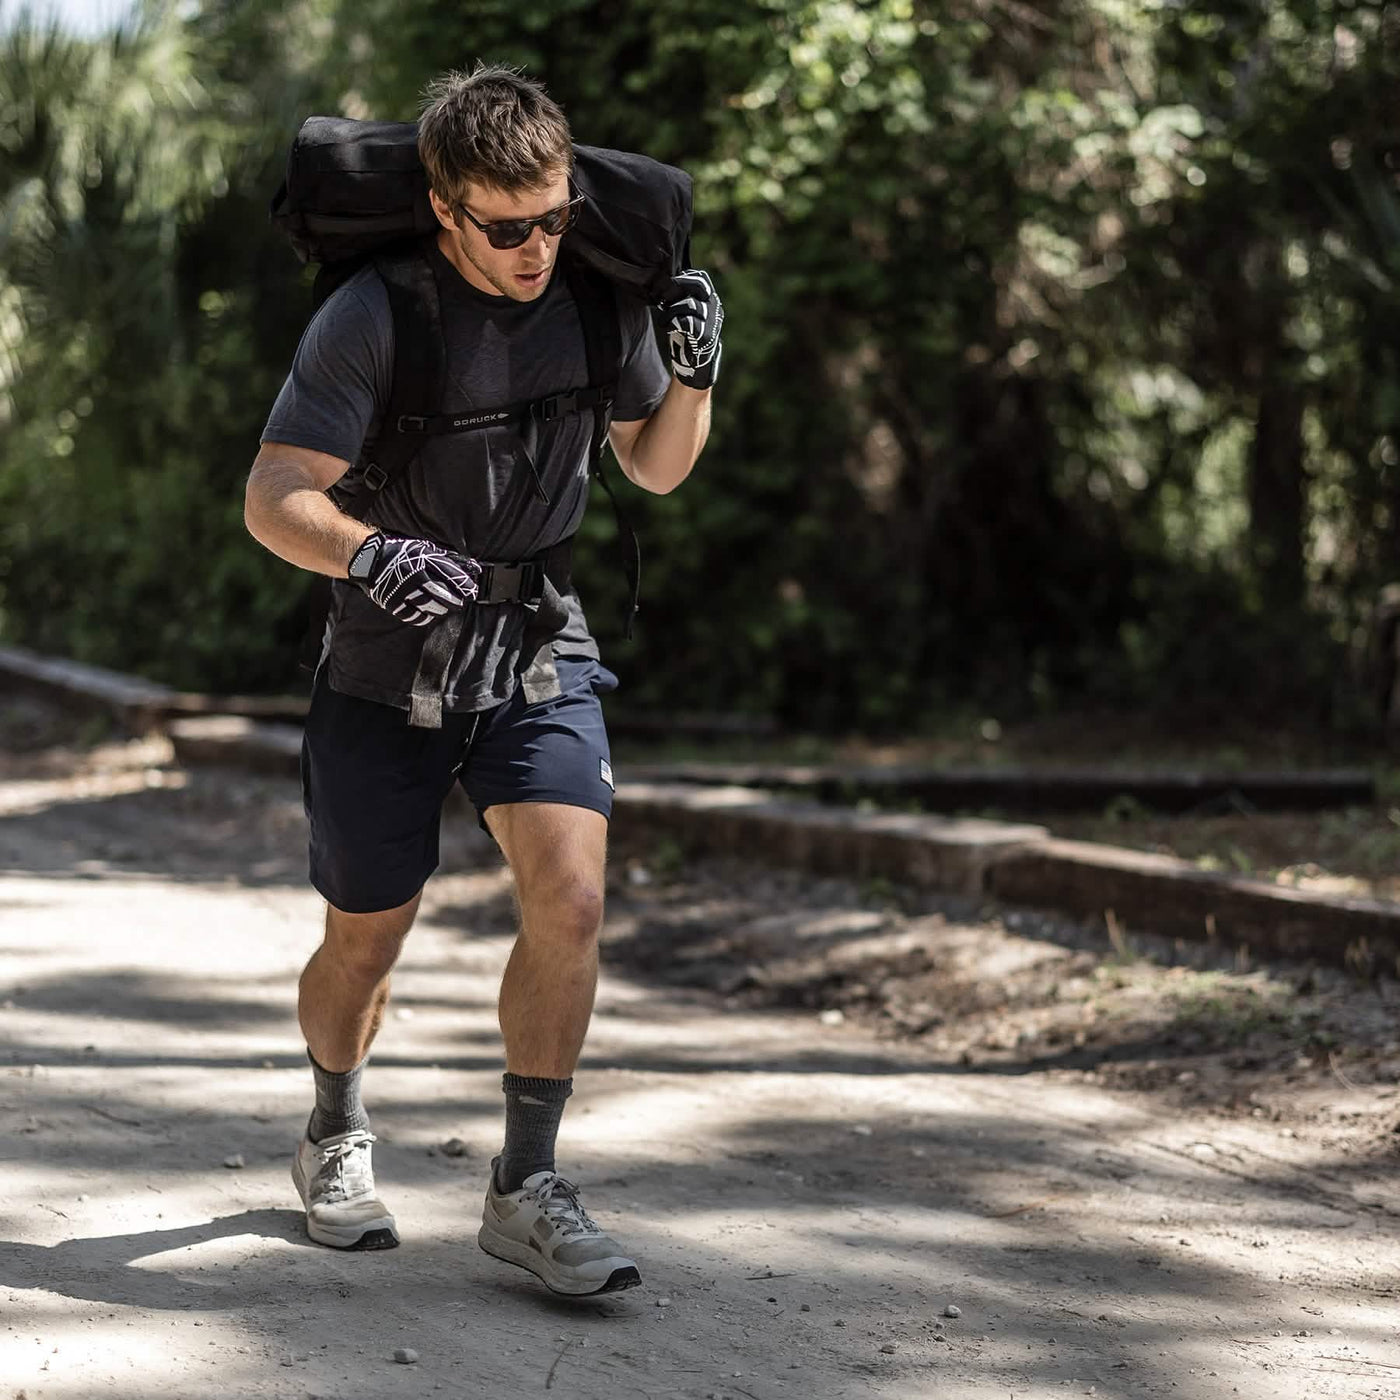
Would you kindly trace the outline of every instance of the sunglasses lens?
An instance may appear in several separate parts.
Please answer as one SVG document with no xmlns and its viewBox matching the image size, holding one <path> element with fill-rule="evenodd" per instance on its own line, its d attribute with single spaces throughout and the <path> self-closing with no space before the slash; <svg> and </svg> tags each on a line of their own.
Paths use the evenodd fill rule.
<svg viewBox="0 0 1400 1400">
<path fill-rule="evenodd" d="M 500 250 L 511 249 L 524 243 L 529 236 L 533 226 L 531 221 L 513 221 L 490 224 L 487 229 L 487 238 L 491 246 Z"/>
<path fill-rule="evenodd" d="M 559 236 L 569 228 L 573 221 L 577 207 L 571 204 L 552 212 L 541 219 L 540 224 L 548 236 Z"/>
</svg>

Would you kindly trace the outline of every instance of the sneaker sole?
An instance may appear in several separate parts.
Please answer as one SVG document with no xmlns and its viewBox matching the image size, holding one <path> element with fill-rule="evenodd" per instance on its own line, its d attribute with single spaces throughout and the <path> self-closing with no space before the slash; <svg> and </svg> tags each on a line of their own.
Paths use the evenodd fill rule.
<svg viewBox="0 0 1400 1400">
<path fill-rule="evenodd" d="M 591 1280 L 573 1280 L 548 1273 L 548 1261 L 528 1247 L 497 1234 L 483 1224 L 478 1234 L 478 1246 L 490 1256 L 525 1269 L 541 1280 L 553 1293 L 572 1297 L 591 1296 L 620 1291 L 641 1285 L 641 1278 L 637 1266 L 629 1262 L 614 1269 L 602 1284 Z"/>
<path fill-rule="evenodd" d="M 308 1214 L 305 1222 L 308 1238 L 325 1246 L 346 1251 L 371 1251 L 395 1248 L 400 1242 L 393 1217 L 387 1214 L 361 1225 L 335 1228 L 314 1223 Z M 306 1205 L 306 1188 L 299 1161 L 293 1161 L 292 1178 L 305 1209 Z"/>
</svg>

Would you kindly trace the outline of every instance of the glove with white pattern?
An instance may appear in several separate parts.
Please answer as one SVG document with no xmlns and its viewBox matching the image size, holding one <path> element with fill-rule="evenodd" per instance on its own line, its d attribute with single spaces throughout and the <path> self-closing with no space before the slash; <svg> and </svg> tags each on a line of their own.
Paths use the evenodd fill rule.
<svg viewBox="0 0 1400 1400">
<path fill-rule="evenodd" d="M 690 268 L 674 278 L 661 307 L 665 320 L 673 376 L 688 386 L 703 390 L 714 386 L 719 371 L 722 348 L 720 337 L 724 316 L 723 306 L 708 273 Z"/>
<path fill-rule="evenodd" d="M 402 622 L 415 626 L 425 626 L 477 599 L 480 563 L 428 540 L 375 534 L 368 537 L 351 557 L 347 576 L 374 602 Z"/>
</svg>

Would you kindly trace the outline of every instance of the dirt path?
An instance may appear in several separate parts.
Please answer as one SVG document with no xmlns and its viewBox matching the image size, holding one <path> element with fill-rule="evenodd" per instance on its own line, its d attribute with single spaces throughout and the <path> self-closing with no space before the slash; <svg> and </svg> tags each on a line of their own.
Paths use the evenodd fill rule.
<svg viewBox="0 0 1400 1400">
<path fill-rule="evenodd" d="M 490 847 L 460 814 L 448 823 L 444 864 L 405 957 L 368 1080 L 379 1176 L 406 1241 L 396 1252 L 345 1257 L 306 1242 L 287 1170 L 309 1103 L 309 1081 L 294 1020 L 295 976 L 317 937 L 319 902 L 305 886 L 296 784 L 174 769 L 159 743 L 115 746 L 94 755 L 11 753 L 0 779 L 0 1400 L 69 1397 L 517 1397 L 919 1397 L 1037 1400 L 1047 1397 L 1400 1397 L 1400 1203 L 1393 1152 L 1259 1117 L 1225 1118 L 1063 1071 L 955 1060 L 921 1040 L 890 1040 L 852 1019 L 744 1006 L 742 995 L 669 983 L 654 970 L 656 928 L 714 919 L 746 876 L 731 869 L 689 871 L 682 899 L 621 860 L 598 1012 L 561 1141 L 561 1161 L 582 1182 L 591 1211 L 635 1248 L 644 1287 L 607 1299 L 566 1305 L 474 1246 L 485 1166 L 499 1142 L 501 1065 L 493 997 L 511 932 L 510 885 Z M 822 885 L 801 910 L 804 933 L 856 917 L 836 885 Z M 947 916 L 939 925 L 951 946 L 1005 948 L 1002 924 Z M 754 876 L 746 917 L 766 909 L 770 934 L 794 914 L 783 885 Z M 1393 1116 L 1394 1087 L 1357 1087 L 1347 1112 Z"/>
</svg>

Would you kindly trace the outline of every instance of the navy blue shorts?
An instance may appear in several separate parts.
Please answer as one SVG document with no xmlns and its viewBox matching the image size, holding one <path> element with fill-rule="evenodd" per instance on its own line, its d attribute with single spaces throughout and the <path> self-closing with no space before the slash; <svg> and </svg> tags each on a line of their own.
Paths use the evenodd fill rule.
<svg viewBox="0 0 1400 1400">
<path fill-rule="evenodd" d="M 512 699 L 478 714 L 444 714 L 441 731 L 409 727 L 405 711 L 331 690 L 322 669 L 315 682 L 301 750 L 303 799 L 310 826 L 310 880 L 336 909 L 351 913 L 377 912 L 402 905 L 415 895 L 438 865 L 440 811 L 454 781 L 460 782 L 481 818 L 490 806 L 509 803 L 552 802 L 594 810 L 610 818 L 613 794 L 609 747 L 599 696 L 617 687 L 616 677 L 596 660 L 560 658 L 556 663 L 562 694 L 554 700 L 530 705 L 518 688 Z"/>
</svg>

